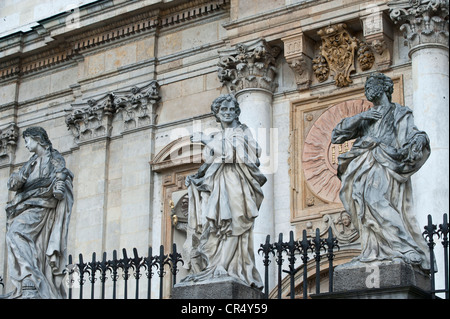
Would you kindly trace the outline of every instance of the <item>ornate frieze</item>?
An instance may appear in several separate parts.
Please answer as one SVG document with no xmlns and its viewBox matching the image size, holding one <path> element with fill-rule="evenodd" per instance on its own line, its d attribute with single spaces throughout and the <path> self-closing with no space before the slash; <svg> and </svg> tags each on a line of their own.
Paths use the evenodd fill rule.
<svg viewBox="0 0 450 319">
<path fill-rule="evenodd" d="M 12 158 L 16 148 L 17 142 L 19 135 L 19 130 L 15 123 L 9 123 L 4 129 L 0 129 L 0 165 L 3 165 L 12 163 Z"/>
<path fill-rule="evenodd" d="M 151 81 L 150 83 L 142 87 L 135 86 L 128 90 L 115 91 L 107 93 L 101 99 L 90 99 L 86 102 L 72 104 L 66 119 L 66 124 L 78 142 L 83 142 L 99 138 L 110 136 L 112 129 L 112 121 L 116 114 L 122 114 L 123 126 L 124 131 L 149 125 L 154 124 L 156 107 L 161 98 L 159 94 L 159 84 L 155 81 Z"/>
<path fill-rule="evenodd" d="M 223 85 L 226 85 L 230 93 L 234 93 L 247 88 L 259 88 L 274 92 L 277 86 L 275 79 L 277 73 L 276 71 L 275 60 L 281 50 L 279 47 L 271 47 L 264 39 L 260 39 L 250 44 L 238 44 L 234 48 L 226 50 L 220 52 L 220 59 L 218 65 L 218 76 Z"/>
<path fill-rule="evenodd" d="M 396 0 L 388 3 L 390 10 L 390 17 L 394 23 L 400 25 L 400 28 L 411 49 L 418 45 L 425 44 L 440 44 L 448 47 L 449 35 L 449 0 Z"/>
</svg>

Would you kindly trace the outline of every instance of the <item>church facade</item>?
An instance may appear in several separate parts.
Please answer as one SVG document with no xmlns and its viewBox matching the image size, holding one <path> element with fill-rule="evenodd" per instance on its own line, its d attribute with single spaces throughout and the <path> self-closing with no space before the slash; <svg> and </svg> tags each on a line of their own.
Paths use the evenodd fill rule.
<svg viewBox="0 0 450 319">
<path fill-rule="evenodd" d="M 434 214 L 436 221 L 448 208 L 449 187 L 448 150 L 449 97 L 448 72 L 448 1 L 270 0 L 143 0 L 137 1 L 115 0 L 80 1 L 56 1 L 57 8 L 31 1 L 36 9 L 33 16 L 19 1 L 6 1 L 0 5 L 0 12 L 5 24 L 0 37 L 0 211 L 13 196 L 7 189 L 8 177 L 29 159 L 21 133 L 29 126 L 41 126 L 46 130 L 55 148 L 65 157 L 67 167 L 74 173 L 74 204 L 69 228 L 68 253 L 74 255 L 110 252 L 124 248 L 146 253 L 148 246 L 182 247 L 186 236 L 188 202 L 185 178 L 197 172 L 202 162 L 202 145 L 191 142 L 189 137 L 196 131 L 211 133 L 220 129 L 210 108 L 212 101 L 221 94 L 234 93 L 241 108 L 240 121 L 249 127 L 262 149 L 261 170 L 268 178 L 263 190 L 265 197 L 254 226 L 256 252 L 268 234 L 273 238 L 293 230 L 297 239 L 305 228 L 312 237 L 317 227 L 323 235 L 331 228 L 342 249 L 336 254 L 336 264 L 344 263 L 359 254 L 359 234 L 339 199 L 340 182 L 336 175 L 338 156 L 351 148 L 351 140 L 339 145 L 331 144 L 331 131 L 341 119 L 368 109 L 371 105 L 364 97 L 364 83 L 369 74 L 380 71 L 394 80 L 393 102 L 409 106 L 414 112 L 416 126 L 428 133 L 431 143 L 431 157 L 413 179 L 414 210 L 420 225 L 425 225 L 427 214 Z M 0 212 L 0 272 L 7 285 L 6 214 Z M 264 272 L 262 257 L 255 252 L 260 274 Z M 270 289 L 277 283 L 273 268 L 270 277 Z M 170 288 L 170 277 L 165 284 Z"/>
</svg>

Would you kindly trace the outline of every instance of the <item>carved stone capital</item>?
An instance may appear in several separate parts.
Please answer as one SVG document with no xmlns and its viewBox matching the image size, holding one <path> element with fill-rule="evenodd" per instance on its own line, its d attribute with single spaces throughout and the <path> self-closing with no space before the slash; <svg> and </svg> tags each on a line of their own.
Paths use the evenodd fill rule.
<svg viewBox="0 0 450 319">
<path fill-rule="evenodd" d="M 156 115 L 155 110 L 157 105 L 161 98 L 159 91 L 160 86 L 156 81 L 152 81 L 143 87 L 139 88 L 135 86 L 130 90 L 113 92 L 114 98 L 114 104 L 116 108 L 116 112 L 121 112 L 123 116 L 124 126 L 124 131 L 148 125 L 154 124 Z"/>
<path fill-rule="evenodd" d="M 19 136 L 19 129 L 15 123 L 9 123 L 4 129 L 0 129 L 0 166 L 3 165 L 11 164 L 12 162 L 15 151 L 17 145 L 17 141 Z"/>
<path fill-rule="evenodd" d="M 434 44 L 446 46 L 448 49 L 449 33 L 449 0 L 398 0 L 388 2 L 390 17 L 394 23 L 400 26 L 399 30 L 403 32 L 404 37 L 408 42 L 410 49 L 414 49 L 418 45 Z"/>
<path fill-rule="evenodd" d="M 281 39 L 284 43 L 284 54 L 288 64 L 294 72 L 297 86 L 299 90 L 303 90 L 308 89 L 311 83 L 312 69 L 312 60 L 314 44 L 313 41 L 301 32 L 300 32 Z"/>
<path fill-rule="evenodd" d="M 161 98 L 159 92 L 160 85 L 155 81 L 151 81 L 150 83 L 142 87 L 135 86 L 127 90 L 109 92 L 99 99 L 91 99 L 84 103 L 78 103 L 72 104 L 66 119 L 66 124 L 78 142 L 83 142 L 98 138 L 109 137 L 112 130 L 112 121 L 116 114 L 122 114 L 123 124 L 123 130 L 125 131 L 153 124 L 155 120 L 155 110 Z"/>
<path fill-rule="evenodd" d="M 109 137 L 112 128 L 111 125 L 111 120 L 112 116 L 115 112 L 115 108 L 113 100 L 114 99 L 113 94 L 109 93 L 97 100 L 91 99 L 84 103 L 79 103 L 71 104 L 72 108 L 70 109 L 71 113 L 66 118 L 66 124 L 74 136 L 77 142 L 84 142 L 98 138 Z"/>
<path fill-rule="evenodd" d="M 223 85 L 226 85 L 230 93 L 235 93 L 241 90 L 251 88 L 259 88 L 274 92 L 277 86 L 275 79 L 277 73 L 275 63 L 277 57 L 281 50 L 279 47 L 271 47 L 264 39 L 260 39 L 252 43 L 246 44 L 238 44 L 233 48 L 225 50 L 219 52 L 220 56 L 218 67 L 218 76 Z"/>
</svg>

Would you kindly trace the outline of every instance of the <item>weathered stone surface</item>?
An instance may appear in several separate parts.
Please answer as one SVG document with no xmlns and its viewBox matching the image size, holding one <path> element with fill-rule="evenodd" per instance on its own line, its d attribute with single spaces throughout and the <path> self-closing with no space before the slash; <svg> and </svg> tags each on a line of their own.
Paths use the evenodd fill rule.
<svg viewBox="0 0 450 319">
<path fill-rule="evenodd" d="M 213 279 L 206 282 L 199 283 L 189 282 L 182 283 L 175 285 L 172 291 L 172 298 L 175 299 L 263 299 L 263 293 L 257 289 L 249 287 L 231 278 L 224 279 L 220 278 L 215 280 Z"/>
<path fill-rule="evenodd" d="M 364 263 L 356 262 L 346 264 L 336 267 L 334 274 L 334 291 L 338 292 L 343 291 L 360 290 L 376 288 L 386 288 L 410 286 L 416 286 L 424 290 L 430 290 L 430 284 L 429 276 L 417 268 L 403 262 L 375 263 Z"/>
</svg>

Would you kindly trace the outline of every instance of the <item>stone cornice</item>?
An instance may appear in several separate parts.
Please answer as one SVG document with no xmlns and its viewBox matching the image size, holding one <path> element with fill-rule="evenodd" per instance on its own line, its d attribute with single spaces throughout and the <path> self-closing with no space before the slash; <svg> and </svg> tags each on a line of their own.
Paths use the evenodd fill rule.
<svg viewBox="0 0 450 319">
<path fill-rule="evenodd" d="M 70 20 L 71 14 L 66 13 L 41 21 L 42 25 L 33 28 L 28 32 L 19 32 L 0 38 L 0 80 L 16 75 L 20 75 L 40 70 L 77 57 L 86 50 L 118 41 L 140 34 L 177 26 L 213 13 L 221 12 L 226 8 L 230 0 L 198 0 L 179 3 L 175 5 L 156 3 L 140 8 L 134 3 L 128 2 L 132 11 L 119 15 L 112 15 L 110 11 L 117 7 L 107 6 L 108 2 L 88 5 L 90 10 L 80 10 L 73 13 L 75 21 L 78 21 L 79 27 L 71 27 L 67 24 Z M 118 6 L 125 7 L 126 1 Z M 97 15 L 97 20 L 93 19 L 93 15 Z M 101 26 L 97 21 L 102 21 Z M 10 57 L 14 57 L 13 62 Z"/>
</svg>

